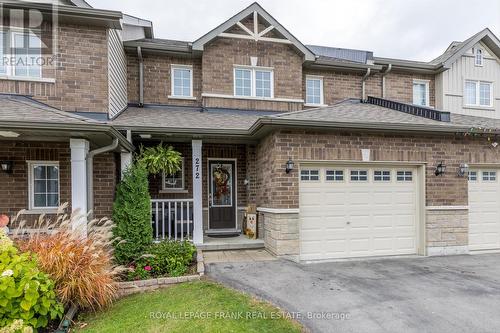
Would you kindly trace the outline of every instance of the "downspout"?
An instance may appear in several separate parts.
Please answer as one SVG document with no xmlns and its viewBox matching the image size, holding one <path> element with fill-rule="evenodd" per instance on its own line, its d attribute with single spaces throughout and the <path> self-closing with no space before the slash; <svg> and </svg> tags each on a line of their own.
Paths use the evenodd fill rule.
<svg viewBox="0 0 500 333">
<path fill-rule="evenodd" d="M 386 80 L 385 76 L 392 70 L 392 64 L 388 64 L 388 65 L 387 69 L 383 72 L 381 73 L 382 79 L 382 98 L 386 98 Z"/>
<path fill-rule="evenodd" d="M 106 146 L 90 151 L 87 155 L 86 163 L 87 163 L 87 212 L 89 215 L 89 219 L 92 219 L 94 214 L 93 210 L 94 208 L 94 202 L 93 179 L 93 158 L 97 155 L 108 152 L 114 150 L 118 147 L 119 143 L 118 138 L 114 138 L 112 143 L 110 145 Z"/>
<path fill-rule="evenodd" d="M 140 46 L 137 47 L 137 51 L 139 62 L 139 105 L 141 108 L 144 104 L 144 65 L 143 61 L 142 50 Z"/>
<path fill-rule="evenodd" d="M 366 79 L 370 76 L 371 72 L 371 68 L 368 68 L 366 74 L 363 76 L 362 81 L 362 100 L 365 101 L 366 99 L 366 92 L 365 83 Z"/>
</svg>

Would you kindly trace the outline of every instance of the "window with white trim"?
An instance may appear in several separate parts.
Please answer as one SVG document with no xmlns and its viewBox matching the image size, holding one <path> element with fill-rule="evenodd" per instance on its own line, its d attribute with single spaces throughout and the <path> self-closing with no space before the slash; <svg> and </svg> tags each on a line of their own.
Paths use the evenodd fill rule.
<svg viewBox="0 0 500 333">
<path fill-rule="evenodd" d="M 41 51 L 42 43 L 40 37 L 31 32 L 25 32 L 18 29 L 6 30 L 10 28 L 5 28 L 0 31 L 0 55 L 1 59 L 0 64 L 0 75 L 28 78 L 42 78 L 41 57 Z"/>
<path fill-rule="evenodd" d="M 318 181 L 319 179 L 319 170 L 315 170 L 303 169 L 301 172 L 300 176 L 302 181 Z"/>
<path fill-rule="evenodd" d="M 350 173 L 350 177 L 351 181 L 367 181 L 368 179 L 368 171 L 366 170 L 351 170 Z"/>
<path fill-rule="evenodd" d="M 389 170 L 375 170 L 374 173 L 374 181 L 381 182 L 390 182 L 391 180 L 391 171 Z"/>
<path fill-rule="evenodd" d="M 181 167 L 179 171 L 178 171 L 174 174 L 169 175 L 164 172 L 163 175 L 163 184 L 162 189 L 165 191 L 178 191 L 185 190 L 185 167 L 184 158 L 182 158 L 181 161 Z"/>
<path fill-rule="evenodd" d="M 497 175 L 496 171 L 483 171 L 482 174 L 482 180 L 485 181 L 496 181 Z"/>
<path fill-rule="evenodd" d="M 344 179 L 344 171 L 342 170 L 326 170 L 326 181 L 343 181 Z"/>
<path fill-rule="evenodd" d="M 488 107 L 492 107 L 493 104 L 492 99 L 492 83 L 483 81 L 471 80 L 465 80 L 465 105 L 470 106 Z"/>
<path fill-rule="evenodd" d="M 242 97 L 270 98 L 274 98 L 274 77 L 273 70 L 271 69 L 259 67 L 234 67 L 234 95 Z"/>
<path fill-rule="evenodd" d="M 56 209 L 59 207 L 60 199 L 60 188 L 59 162 L 28 162 L 29 174 L 29 209 Z"/>
<path fill-rule="evenodd" d="M 172 80 L 171 87 L 171 91 L 172 97 L 181 97 L 179 98 L 193 97 L 193 84 L 192 80 L 193 72 L 192 66 L 186 65 L 171 65 L 171 76 Z"/>
<path fill-rule="evenodd" d="M 478 180 L 477 176 L 477 171 L 469 171 L 468 174 L 468 180 L 471 181 L 476 181 Z"/>
<path fill-rule="evenodd" d="M 399 170 L 401 171 L 397 171 L 396 176 L 396 180 L 399 181 L 412 181 L 413 179 L 413 172 L 411 171 Z"/>
<path fill-rule="evenodd" d="M 320 105 L 324 104 L 323 87 L 323 78 L 316 76 L 306 76 L 306 104 L 315 105 Z"/>
<path fill-rule="evenodd" d="M 413 104 L 421 106 L 429 106 L 429 81 L 421 80 L 414 80 L 413 83 Z"/>
<path fill-rule="evenodd" d="M 479 48 L 477 49 L 475 49 L 475 65 L 478 66 L 483 66 L 483 50 Z"/>
</svg>

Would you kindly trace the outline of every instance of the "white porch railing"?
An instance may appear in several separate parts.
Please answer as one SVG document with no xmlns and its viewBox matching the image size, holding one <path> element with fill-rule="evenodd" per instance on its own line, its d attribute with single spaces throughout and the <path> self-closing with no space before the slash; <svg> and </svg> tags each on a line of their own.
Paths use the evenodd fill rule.
<svg viewBox="0 0 500 333">
<path fill-rule="evenodd" d="M 152 217 L 153 237 L 157 240 L 171 239 L 178 240 L 192 240 L 194 228 L 193 207 L 194 199 L 152 199 Z"/>
</svg>

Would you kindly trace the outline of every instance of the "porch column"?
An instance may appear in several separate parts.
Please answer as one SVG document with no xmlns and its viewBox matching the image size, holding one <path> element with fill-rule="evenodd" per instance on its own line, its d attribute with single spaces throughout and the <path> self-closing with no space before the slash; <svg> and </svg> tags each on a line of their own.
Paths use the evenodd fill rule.
<svg viewBox="0 0 500 333">
<path fill-rule="evenodd" d="M 72 231 L 77 231 L 82 233 L 82 236 L 86 237 L 87 233 L 87 173 L 86 158 L 89 151 L 89 142 L 84 139 L 76 139 L 70 138 L 71 160 L 71 204 L 73 212 L 77 209 L 81 215 L 80 218 L 74 220 L 72 227 Z"/>
<path fill-rule="evenodd" d="M 193 239 L 194 244 L 203 244 L 203 221 L 202 198 L 202 140 L 192 140 L 192 159 L 193 201 L 193 218 L 194 222 Z"/>
<path fill-rule="evenodd" d="M 121 177 L 123 180 L 124 173 L 127 169 L 132 163 L 132 153 L 130 152 L 126 152 L 128 153 L 121 153 Z M 131 144 L 132 142 L 132 135 L 130 130 L 127 130 L 127 139 Z"/>
</svg>

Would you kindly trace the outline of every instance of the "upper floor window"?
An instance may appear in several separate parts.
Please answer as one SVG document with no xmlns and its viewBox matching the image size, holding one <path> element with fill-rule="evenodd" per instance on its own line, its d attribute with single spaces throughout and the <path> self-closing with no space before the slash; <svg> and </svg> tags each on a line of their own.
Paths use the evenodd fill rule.
<svg viewBox="0 0 500 333">
<path fill-rule="evenodd" d="M 320 105 L 324 104 L 323 89 L 323 78 L 316 76 L 306 76 L 306 104 L 315 105 Z"/>
<path fill-rule="evenodd" d="M 483 66 L 483 50 L 479 48 L 475 50 L 475 65 L 478 66 Z"/>
<path fill-rule="evenodd" d="M 27 78 L 39 78 L 42 76 L 41 63 L 41 49 L 42 45 L 39 37 L 32 33 L 27 33 L 14 30 L 4 30 L 0 32 L 0 55 L 1 59 L 0 68 L 0 75 L 15 76 Z"/>
<path fill-rule="evenodd" d="M 171 89 L 172 93 L 171 97 L 180 98 L 188 98 L 193 97 L 193 86 L 192 77 L 193 71 L 192 66 L 186 65 L 172 65 L 171 69 L 172 85 Z"/>
<path fill-rule="evenodd" d="M 413 104 L 423 106 L 429 106 L 429 81 L 421 80 L 414 80 L 413 83 Z"/>
<path fill-rule="evenodd" d="M 469 106 L 492 107 L 492 83 L 490 82 L 471 80 L 465 80 L 465 105 Z"/>
<path fill-rule="evenodd" d="M 271 98 L 273 97 L 273 70 L 259 67 L 234 67 L 234 96 L 250 97 Z"/>
</svg>

